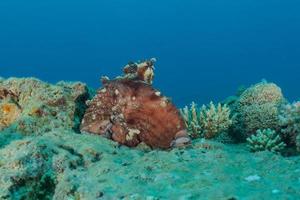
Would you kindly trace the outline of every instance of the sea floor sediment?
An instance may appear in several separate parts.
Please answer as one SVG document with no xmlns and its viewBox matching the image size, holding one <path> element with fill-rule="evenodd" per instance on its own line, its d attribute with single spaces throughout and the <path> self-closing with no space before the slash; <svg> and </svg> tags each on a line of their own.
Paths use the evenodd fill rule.
<svg viewBox="0 0 300 200">
<path fill-rule="evenodd" d="M 32 137 L 23 137 L 4 132 L 0 134 L 1 141 L 0 149 L 0 199 L 132 199 L 276 199 L 297 199 L 300 195 L 299 187 L 300 183 L 300 157 L 285 157 L 269 152 L 250 153 L 244 144 L 225 144 L 204 140 L 194 140 L 190 146 L 183 148 L 178 148 L 167 151 L 152 150 L 142 145 L 135 149 L 121 146 L 114 142 L 95 135 L 81 134 L 65 130 L 55 130 L 44 135 Z"/>
</svg>

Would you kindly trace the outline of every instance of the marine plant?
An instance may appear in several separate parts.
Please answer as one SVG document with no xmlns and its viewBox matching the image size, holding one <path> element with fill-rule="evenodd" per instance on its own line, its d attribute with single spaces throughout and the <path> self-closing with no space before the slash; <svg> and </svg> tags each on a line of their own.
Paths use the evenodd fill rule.
<svg viewBox="0 0 300 200">
<path fill-rule="evenodd" d="M 300 101 L 290 104 L 283 105 L 280 111 L 279 120 L 281 128 L 281 134 L 284 140 L 286 140 L 288 144 L 293 145 L 291 146 L 297 145 L 299 150 L 300 148 Z"/>
<path fill-rule="evenodd" d="M 286 145 L 282 140 L 280 136 L 275 130 L 269 129 L 260 129 L 256 131 L 256 134 L 254 134 L 247 138 L 248 146 L 252 152 L 263 151 L 279 152 L 283 150 L 284 149 Z"/>
<path fill-rule="evenodd" d="M 239 117 L 237 125 L 240 127 L 240 133 L 245 133 L 246 137 L 250 136 L 254 133 L 259 129 L 264 129 L 271 128 L 269 129 L 279 130 L 279 108 L 285 101 L 281 90 L 276 84 L 263 81 L 249 88 L 242 93 L 237 102 L 235 107 L 236 109 L 235 111 Z"/>
<path fill-rule="evenodd" d="M 209 139 L 217 137 L 220 134 L 227 131 L 231 125 L 232 125 L 233 121 L 230 115 L 230 109 L 226 104 L 221 106 L 220 102 L 217 106 L 212 102 L 210 102 L 209 106 L 203 105 L 200 110 L 194 102 L 193 102 L 190 107 L 186 107 L 180 110 L 183 117 L 189 133 L 193 138 L 198 137 L 203 137 Z"/>
</svg>

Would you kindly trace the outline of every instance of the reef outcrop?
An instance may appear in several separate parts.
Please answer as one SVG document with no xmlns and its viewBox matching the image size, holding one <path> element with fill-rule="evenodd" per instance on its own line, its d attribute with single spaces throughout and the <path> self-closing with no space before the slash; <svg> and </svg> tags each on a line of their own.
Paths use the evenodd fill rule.
<svg viewBox="0 0 300 200">
<path fill-rule="evenodd" d="M 166 149 L 175 146 L 180 146 L 190 142 L 183 119 L 178 110 L 167 97 L 163 96 L 160 92 L 152 87 L 152 83 L 154 75 L 154 67 L 155 59 L 151 59 L 143 62 L 135 63 L 130 63 L 124 67 L 124 76 L 111 80 L 106 77 L 102 77 L 102 83 L 104 87 L 100 89 L 92 101 L 87 102 L 88 107 L 81 124 L 81 131 L 96 134 L 102 135 L 127 146 L 134 147 L 141 143 L 144 143 L 153 148 L 159 148 Z"/>
<path fill-rule="evenodd" d="M 12 132 L 18 132 L 27 135 L 39 135 L 57 128 L 73 129 L 79 132 L 79 126 L 86 107 L 85 103 L 91 96 L 89 89 L 84 83 L 76 82 L 72 83 L 68 82 L 60 82 L 55 85 L 51 84 L 32 78 L 11 78 L 7 79 L 0 79 L 0 131 L 8 129 Z"/>
</svg>

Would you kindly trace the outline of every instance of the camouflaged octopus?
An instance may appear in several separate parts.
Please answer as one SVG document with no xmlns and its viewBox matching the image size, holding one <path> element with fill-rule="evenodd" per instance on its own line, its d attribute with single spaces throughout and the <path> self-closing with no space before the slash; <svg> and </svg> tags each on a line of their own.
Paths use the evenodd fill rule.
<svg viewBox="0 0 300 200">
<path fill-rule="evenodd" d="M 177 108 L 171 103 L 169 99 L 161 94 L 162 93 L 151 86 L 154 75 L 154 68 L 155 58 L 144 62 L 134 63 L 130 63 L 124 67 L 124 76 L 111 80 L 106 77 L 102 77 L 102 83 L 104 87 L 98 91 L 97 95 L 91 101 L 87 102 L 88 107 L 81 124 L 81 131 L 104 136 L 122 144 L 133 147 L 143 143 L 153 148 L 167 149 L 176 146 L 182 146 L 190 142 L 184 122 Z"/>
</svg>

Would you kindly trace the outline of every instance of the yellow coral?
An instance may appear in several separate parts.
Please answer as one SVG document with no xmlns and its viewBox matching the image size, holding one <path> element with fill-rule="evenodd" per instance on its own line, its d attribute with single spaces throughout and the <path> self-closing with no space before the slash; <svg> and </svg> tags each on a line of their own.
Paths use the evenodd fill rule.
<svg viewBox="0 0 300 200">
<path fill-rule="evenodd" d="M 192 102 L 190 107 L 186 106 L 182 109 L 180 109 L 180 112 L 184 120 L 186 126 L 188 130 L 190 137 L 195 138 L 199 137 L 201 134 L 201 129 L 200 125 L 199 118 L 200 109 L 197 108 L 197 104 L 194 102 Z"/>
<path fill-rule="evenodd" d="M 204 137 L 207 138 L 213 138 L 215 137 L 222 132 L 227 130 L 232 124 L 232 120 L 230 116 L 230 110 L 227 105 L 222 106 L 220 103 L 216 106 L 211 102 L 208 109 L 204 104 L 202 107 L 200 114 L 200 125 L 202 129 Z"/>
<path fill-rule="evenodd" d="M 182 116 L 188 129 L 190 136 L 194 138 L 197 137 L 213 138 L 217 136 L 221 133 L 227 131 L 230 126 L 231 126 L 233 122 L 230 113 L 230 108 L 226 105 L 221 105 L 220 103 L 216 106 L 211 102 L 208 108 L 204 104 L 201 109 L 198 109 L 196 104 L 193 101 L 190 108 L 186 106 L 185 108 L 180 110 Z"/>
<path fill-rule="evenodd" d="M 0 129 L 2 129 L 9 126 L 11 124 L 17 120 L 20 115 L 21 112 L 17 105 L 13 103 L 2 103 L 2 105 L 0 105 Z"/>
</svg>

